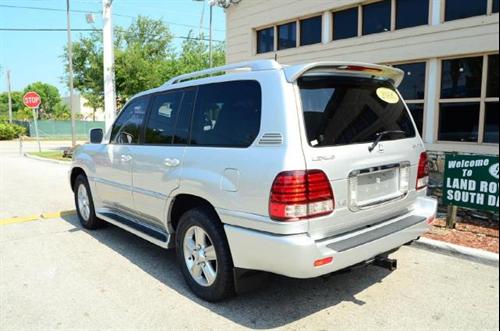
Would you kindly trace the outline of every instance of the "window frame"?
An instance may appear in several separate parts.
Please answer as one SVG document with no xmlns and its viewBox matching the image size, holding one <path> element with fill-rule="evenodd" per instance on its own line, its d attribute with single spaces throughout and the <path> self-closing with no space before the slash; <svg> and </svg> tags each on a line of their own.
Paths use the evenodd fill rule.
<svg viewBox="0 0 500 331">
<path fill-rule="evenodd" d="M 189 146 L 189 144 L 175 144 L 174 141 L 175 137 L 173 137 L 171 144 L 156 144 L 146 143 L 145 138 L 146 131 L 146 127 L 152 115 L 153 110 L 154 98 L 158 96 L 168 94 L 180 92 L 184 94 L 190 91 L 194 92 L 194 100 L 193 107 L 190 112 L 190 122 L 188 126 L 189 133 L 188 134 L 188 141 L 190 141 L 191 137 L 192 122 L 194 110 L 196 105 L 196 101 L 198 93 L 198 86 L 192 86 L 190 87 L 180 88 L 161 91 L 150 94 L 146 116 L 146 119 L 144 120 L 141 135 L 140 144 L 138 144 L 142 146 L 165 147 L 182 147 Z M 175 124 L 174 129 L 174 136 L 177 131 L 178 117 Z M 184 95 L 182 97 L 180 106 L 182 107 L 184 100 Z"/>
<path fill-rule="evenodd" d="M 397 3 L 400 0 L 392 0 L 392 19 L 393 25 L 391 31 L 396 31 L 405 30 L 409 29 L 422 27 L 431 25 L 432 17 L 432 0 L 428 0 L 428 9 L 427 24 L 412 26 L 411 27 L 399 28 L 397 27 L 398 19 L 397 15 L 398 13 L 397 8 L 398 10 Z"/>
<path fill-rule="evenodd" d="M 191 87 L 192 88 L 196 88 L 196 92 L 195 101 L 193 106 L 189 128 L 189 136 L 187 145 L 180 145 L 186 147 L 201 148 L 234 149 L 243 150 L 248 149 L 255 145 L 258 140 L 262 130 L 262 126 L 264 105 L 264 90 L 262 84 L 259 80 L 255 79 L 236 79 L 232 80 L 228 80 L 216 81 L 202 84 Z M 193 133 L 194 117 L 196 113 L 197 108 L 199 99 L 200 89 L 201 87 L 205 86 L 228 83 L 233 83 L 236 82 L 253 82 L 258 85 L 261 98 L 260 120 L 257 134 L 254 140 L 247 146 L 214 145 L 192 145 Z M 180 146 L 178 145 L 171 145 L 174 146 Z"/>
<path fill-rule="evenodd" d="M 299 34 L 300 27 L 299 20 L 295 19 L 296 20 L 292 20 L 281 22 L 275 25 L 275 42 L 274 40 L 275 46 L 275 52 L 283 51 L 300 47 L 300 32 Z M 281 26 L 289 25 L 290 24 L 295 24 L 295 46 L 293 47 L 286 48 L 280 49 L 280 34 L 279 30 Z"/>
<path fill-rule="evenodd" d="M 345 8 L 336 9 L 330 13 L 331 17 L 331 36 L 329 36 L 329 41 L 332 42 L 338 42 L 351 39 L 356 38 L 361 36 L 360 32 L 362 29 L 360 30 L 360 25 L 362 25 L 362 18 L 360 21 L 360 15 L 362 15 L 360 12 L 360 5 L 356 5 L 358 6 L 343 7 Z M 335 39 L 335 15 L 339 13 L 345 12 L 350 10 L 357 10 L 357 20 L 356 24 L 357 28 L 357 32 L 356 36 L 349 38 Z"/>
<path fill-rule="evenodd" d="M 274 24 L 273 25 L 269 25 L 261 27 L 255 29 L 255 53 L 256 55 L 260 55 L 272 53 L 277 51 L 277 26 L 278 25 Z M 271 30 L 269 29 L 273 29 L 273 43 L 272 50 L 264 52 L 259 52 L 259 32 L 261 32 L 267 30 Z"/>
<path fill-rule="evenodd" d="M 496 52 L 488 52 L 490 53 L 471 54 L 473 55 L 448 57 L 439 59 L 438 70 L 438 75 L 437 90 L 440 92 L 435 104 L 435 122 L 434 131 L 436 143 L 448 145 L 477 145 L 494 147 L 498 147 L 499 143 L 488 143 L 484 142 L 486 114 L 486 104 L 490 102 L 499 102 L 500 98 L 493 98 L 487 97 L 487 91 L 489 60 L 489 56 L 500 54 Z M 475 58 L 473 57 L 483 57 L 483 66 L 481 88 L 481 93 L 480 97 L 470 98 L 449 98 L 451 99 L 442 98 L 441 92 L 442 86 L 442 75 L 443 61 L 458 59 Z M 480 104 L 478 135 L 478 142 L 473 142 L 449 141 L 439 139 L 440 120 L 441 110 L 441 104 L 454 104 L 464 103 L 476 103 Z"/>
<path fill-rule="evenodd" d="M 395 31 L 395 23 L 396 1 L 398 0 L 378 0 L 374 1 L 370 1 L 364 2 L 360 4 L 360 13 L 361 25 L 357 27 L 361 29 L 361 36 L 366 37 L 374 35 L 379 35 L 384 33 L 391 32 Z M 389 28 L 387 31 L 365 34 L 365 16 L 364 11 L 365 7 L 379 3 L 386 2 L 386 1 L 390 2 Z"/>
<path fill-rule="evenodd" d="M 493 7 L 493 0 L 487 0 L 487 8 L 486 13 L 479 15 L 472 16 L 464 18 L 455 19 L 451 20 L 446 20 L 446 12 L 447 0 L 441 0 L 441 24 L 458 21 L 462 20 L 467 19 L 475 18 L 483 16 L 492 15 Z"/>
<path fill-rule="evenodd" d="M 424 99 L 406 99 L 402 96 L 404 100 L 407 105 L 423 105 L 423 126 L 421 134 L 422 137 L 426 137 L 427 133 L 427 129 L 426 124 L 428 120 L 428 102 L 429 98 L 427 89 L 429 81 L 430 71 L 430 66 L 428 60 L 424 60 L 420 61 L 411 61 L 394 63 L 389 65 L 394 67 L 396 66 L 416 64 L 425 64 L 425 74 Z M 410 113 L 409 107 L 407 107 Z M 399 92 L 399 86 L 398 89 Z"/>
<path fill-rule="evenodd" d="M 113 123 L 110 130 L 109 137 L 109 145 L 126 146 L 135 146 L 142 145 L 143 141 L 146 119 L 149 118 L 149 111 L 151 104 L 151 94 L 147 94 L 135 97 L 130 100 L 124 105 L 122 109 Z M 121 144 L 113 141 L 113 137 L 112 135 L 114 127 L 123 115 L 124 113 L 123 111 L 134 102 L 141 98 L 147 99 L 145 100 L 146 105 L 145 114 L 141 125 L 139 129 L 139 133 L 138 142 L 134 144 Z"/>
<path fill-rule="evenodd" d="M 324 24 L 324 20 L 323 13 L 315 13 L 317 14 L 306 15 L 308 16 L 303 16 L 297 19 L 297 29 L 298 33 L 297 40 L 297 47 L 305 47 L 318 45 L 323 43 L 323 36 L 324 32 L 323 30 Z M 318 18 L 321 20 L 320 41 L 316 43 L 308 44 L 304 45 L 303 43 L 302 45 L 302 22 L 308 20 L 315 19 Z"/>
</svg>

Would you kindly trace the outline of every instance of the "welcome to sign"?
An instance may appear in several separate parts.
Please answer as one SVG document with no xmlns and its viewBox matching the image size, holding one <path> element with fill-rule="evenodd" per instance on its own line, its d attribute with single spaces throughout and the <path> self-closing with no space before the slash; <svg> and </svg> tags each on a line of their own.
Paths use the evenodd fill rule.
<svg viewBox="0 0 500 331">
<path fill-rule="evenodd" d="M 494 211 L 499 211 L 499 175 L 500 171 L 499 166 L 499 158 L 495 157 L 478 155 L 447 155 L 444 176 L 444 204 L 474 209 Z"/>
</svg>

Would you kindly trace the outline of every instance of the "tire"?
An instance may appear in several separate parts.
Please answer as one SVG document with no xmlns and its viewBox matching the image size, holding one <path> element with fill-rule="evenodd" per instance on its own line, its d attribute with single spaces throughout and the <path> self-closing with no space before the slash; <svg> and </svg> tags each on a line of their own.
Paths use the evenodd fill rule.
<svg viewBox="0 0 500 331">
<path fill-rule="evenodd" d="M 194 293 L 202 299 L 211 302 L 215 302 L 232 297 L 235 293 L 234 280 L 234 276 L 233 272 L 234 268 L 232 259 L 227 241 L 222 224 L 215 213 L 207 208 L 196 208 L 186 212 L 181 218 L 178 226 L 176 239 L 177 251 L 177 257 L 184 277 L 187 284 Z M 204 240 L 200 240 L 201 236 L 203 231 Z"/>
<path fill-rule="evenodd" d="M 98 219 L 95 213 L 95 209 L 93 201 L 92 195 L 89 184 L 87 178 L 83 175 L 79 175 L 75 181 L 74 187 L 74 191 L 75 203 L 77 214 L 79 218 L 80 222 L 84 228 L 91 230 L 102 228 L 105 224 L 103 220 Z"/>
</svg>

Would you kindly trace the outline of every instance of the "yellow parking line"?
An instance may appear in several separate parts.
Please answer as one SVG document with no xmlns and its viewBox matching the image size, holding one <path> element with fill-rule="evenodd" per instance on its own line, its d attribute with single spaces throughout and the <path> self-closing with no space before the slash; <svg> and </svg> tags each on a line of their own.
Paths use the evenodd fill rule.
<svg viewBox="0 0 500 331">
<path fill-rule="evenodd" d="M 72 210 L 73 211 L 66 211 L 51 213 L 44 213 L 40 215 L 36 215 L 24 217 L 17 217 L 0 220 L 0 226 L 12 224 L 31 222 L 41 220 L 46 220 L 60 218 L 66 216 L 70 216 L 76 214 L 76 211 Z"/>
</svg>

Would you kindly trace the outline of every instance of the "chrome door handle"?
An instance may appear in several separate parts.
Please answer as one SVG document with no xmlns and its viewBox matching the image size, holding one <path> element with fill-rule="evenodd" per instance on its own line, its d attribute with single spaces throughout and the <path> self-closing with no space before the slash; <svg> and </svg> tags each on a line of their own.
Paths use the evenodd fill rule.
<svg viewBox="0 0 500 331">
<path fill-rule="evenodd" d="M 122 162 L 127 163 L 131 161 L 132 160 L 132 156 L 130 155 L 124 155 L 126 154 L 122 155 L 121 156 L 120 158 Z"/>
<path fill-rule="evenodd" d="M 171 168 L 176 167 L 180 165 L 180 160 L 176 159 L 172 159 L 168 158 L 164 160 L 164 165 Z"/>
</svg>

